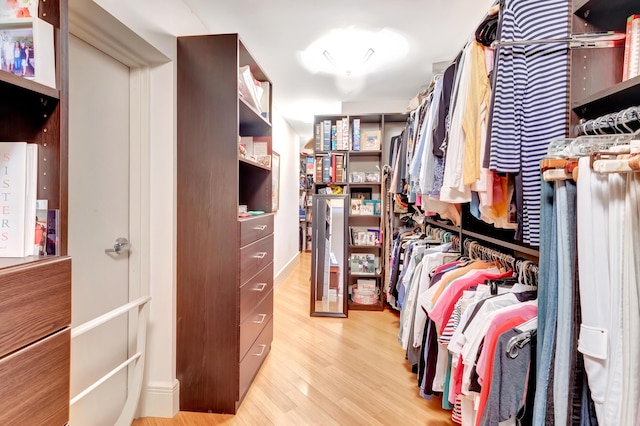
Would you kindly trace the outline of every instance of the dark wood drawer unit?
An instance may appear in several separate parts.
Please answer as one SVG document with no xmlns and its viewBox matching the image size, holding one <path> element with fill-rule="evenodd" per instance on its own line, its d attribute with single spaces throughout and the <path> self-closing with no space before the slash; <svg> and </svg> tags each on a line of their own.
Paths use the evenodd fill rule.
<svg viewBox="0 0 640 426">
<path fill-rule="evenodd" d="M 71 258 L 52 258 L 51 262 L 46 260 L 25 264 L 18 267 L 0 270 L 0 357 L 5 355 L 66 327 L 71 323 Z"/>
<path fill-rule="evenodd" d="M 240 363 L 240 376 L 239 397 L 241 401 L 250 386 L 258 371 L 271 349 L 271 343 L 273 339 L 273 320 L 270 320 L 264 327 L 263 331 L 256 340 Z"/>
<path fill-rule="evenodd" d="M 67 328 L 55 334 L 12 354 L 0 359 L 0 424 L 25 426 L 30 425 L 55 426 L 61 426 L 67 423 L 69 418 L 70 330 Z"/>
<path fill-rule="evenodd" d="M 273 299 L 271 291 L 265 297 L 246 319 L 240 325 L 240 358 L 244 357 L 248 349 L 254 342 L 265 326 L 271 319 L 273 315 Z"/>
<path fill-rule="evenodd" d="M 258 216 L 240 220 L 240 246 L 242 247 L 273 233 L 273 215 L 266 215 L 262 216 Z"/>
<path fill-rule="evenodd" d="M 265 268 L 241 287 L 240 290 L 240 322 L 242 323 L 246 318 L 255 308 L 260 302 L 273 288 L 273 262 Z"/>
<path fill-rule="evenodd" d="M 273 234 L 266 237 L 240 249 L 240 283 L 244 284 L 252 277 L 273 261 Z"/>
</svg>

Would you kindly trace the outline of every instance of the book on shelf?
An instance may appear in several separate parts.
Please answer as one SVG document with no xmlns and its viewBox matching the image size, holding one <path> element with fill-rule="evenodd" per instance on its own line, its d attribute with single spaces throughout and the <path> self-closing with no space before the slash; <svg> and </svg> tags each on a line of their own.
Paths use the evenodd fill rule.
<svg viewBox="0 0 640 426">
<path fill-rule="evenodd" d="M 331 150 L 336 150 L 337 148 L 337 125 L 332 125 L 331 128 Z"/>
<path fill-rule="evenodd" d="M 339 149 L 341 150 L 345 150 L 346 151 L 350 149 L 350 142 L 349 121 L 346 117 L 342 119 L 342 141 L 341 145 Z"/>
<path fill-rule="evenodd" d="M 640 75 L 640 14 L 633 14 L 627 18 L 626 29 L 626 34 L 623 69 L 623 81 L 633 78 Z"/>
<path fill-rule="evenodd" d="M 331 120 L 324 120 L 323 123 L 323 139 L 322 150 L 326 151 L 330 151 L 331 149 L 331 134 L 332 128 L 331 130 L 332 123 L 331 125 Z"/>
<path fill-rule="evenodd" d="M 329 155 L 326 155 L 322 156 L 322 183 L 331 183 L 332 181 L 332 169 L 331 165 L 332 161 L 332 157 Z"/>
<path fill-rule="evenodd" d="M 306 159 L 306 174 L 309 175 L 313 175 L 315 167 L 314 162 L 314 157 L 310 156 L 307 156 Z"/>
<path fill-rule="evenodd" d="M 21 257 L 33 255 L 36 232 L 36 219 L 37 167 L 38 158 L 37 153 L 37 145 L 24 142 L 1 142 L 0 147 L 0 170 L 2 187 L 0 199 L 0 210 L 2 217 L 0 228 L 0 257 Z"/>
<path fill-rule="evenodd" d="M 332 174 L 333 182 L 341 183 L 345 182 L 345 154 L 332 154 Z"/>
<path fill-rule="evenodd" d="M 315 173 L 314 180 L 316 184 L 321 183 L 323 183 L 323 177 L 322 179 L 323 173 L 323 155 L 316 155 L 315 160 Z"/>
<path fill-rule="evenodd" d="M 34 255 L 38 256 L 42 256 L 46 255 L 47 227 L 48 204 L 48 200 L 36 200 L 36 222 L 34 246 Z"/>
<path fill-rule="evenodd" d="M 60 211 L 57 209 L 49 209 L 47 213 L 47 231 L 46 254 L 49 255 L 59 255 L 59 241 L 60 219 Z"/>
<path fill-rule="evenodd" d="M 352 144 L 351 149 L 354 151 L 360 151 L 361 149 L 361 139 L 360 120 L 359 118 L 355 118 L 353 119 L 352 140 Z"/>
<path fill-rule="evenodd" d="M 315 124 L 314 141 L 314 147 L 315 151 L 322 151 L 323 149 L 323 122 L 320 122 Z"/>
</svg>

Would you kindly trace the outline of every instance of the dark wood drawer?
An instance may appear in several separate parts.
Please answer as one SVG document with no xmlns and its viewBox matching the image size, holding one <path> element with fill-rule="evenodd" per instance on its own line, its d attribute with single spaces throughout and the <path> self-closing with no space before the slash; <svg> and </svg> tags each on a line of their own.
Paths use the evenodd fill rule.
<svg viewBox="0 0 640 426">
<path fill-rule="evenodd" d="M 256 307 L 259 303 L 273 288 L 273 263 L 270 263 L 269 265 L 252 278 L 240 288 L 240 322 L 242 323 L 246 318 Z"/>
<path fill-rule="evenodd" d="M 67 423 L 69 419 L 70 332 L 68 328 L 21 350 L 13 353 L 0 360 L 0 425 L 28 425 L 61 426 Z"/>
<path fill-rule="evenodd" d="M 247 246 L 240 249 L 240 285 L 242 285 L 273 261 L 273 234 L 270 235 Z"/>
<path fill-rule="evenodd" d="M 247 317 L 240 325 L 240 359 L 242 359 L 253 344 L 258 336 L 273 316 L 273 291 L 270 291 L 252 312 Z"/>
<path fill-rule="evenodd" d="M 262 332 L 256 340 L 240 364 L 239 395 L 239 401 L 241 401 L 252 383 L 260 367 L 269 353 L 271 348 L 271 343 L 273 339 L 273 320 L 270 320 L 265 326 Z"/>
<path fill-rule="evenodd" d="M 71 258 L 52 258 L 51 261 L 44 260 L 25 264 L 18 267 L 0 270 L 0 357 L 5 355 L 66 327 L 71 323 Z"/>
<path fill-rule="evenodd" d="M 266 215 L 258 216 L 244 219 L 240 219 L 240 247 L 243 247 L 268 235 L 273 233 L 273 216 L 271 213 Z"/>
</svg>

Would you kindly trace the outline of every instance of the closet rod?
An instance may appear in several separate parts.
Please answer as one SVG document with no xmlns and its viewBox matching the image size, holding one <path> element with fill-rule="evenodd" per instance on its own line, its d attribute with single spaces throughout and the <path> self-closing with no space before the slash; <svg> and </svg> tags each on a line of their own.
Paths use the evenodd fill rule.
<svg viewBox="0 0 640 426">
<path fill-rule="evenodd" d="M 620 41 L 626 38 L 626 33 L 618 33 L 608 32 L 606 33 L 590 33 L 571 35 L 568 37 L 544 39 L 524 40 L 497 40 L 491 43 L 491 47 L 533 45 L 545 44 L 566 43 L 572 45 L 569 47 L 583 47 L 590 48 L 605 47 L 600 43 L 605 42 Z"/>
</svg>

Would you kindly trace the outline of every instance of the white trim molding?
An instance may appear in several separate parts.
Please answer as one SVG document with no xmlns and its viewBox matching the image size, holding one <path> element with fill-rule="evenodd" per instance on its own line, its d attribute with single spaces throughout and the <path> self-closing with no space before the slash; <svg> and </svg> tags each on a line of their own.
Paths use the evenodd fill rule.
<svg viewBox="0 0 640 426">
<path fill-rule="evenodd" d="M 177 379 L 172 383 L 161 383 L 157 382 L 149 383 L 143 390 L 143 395 L 141 403 L 140 417 L 150 417 L 173 418 L 179 411 L 179 381 Z"/>
<path fill-rule="evenodd" d="M 300 254 L 298 251 L 291 259 L 281 270 L 277 272 L 274 278 L 274 288 L 277 289 L 286 279 L 298 265 L 300 260 Z"/>
</svg>

